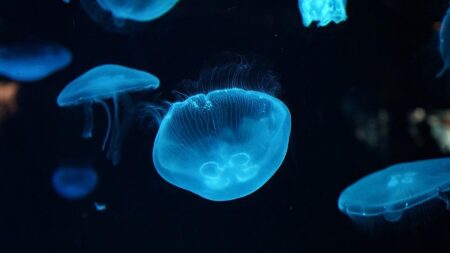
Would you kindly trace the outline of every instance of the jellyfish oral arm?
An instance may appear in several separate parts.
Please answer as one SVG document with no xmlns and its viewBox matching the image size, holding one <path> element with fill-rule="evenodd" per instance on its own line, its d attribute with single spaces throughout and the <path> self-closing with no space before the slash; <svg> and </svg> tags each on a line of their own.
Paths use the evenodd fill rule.
<svg viewBox="0 0 450 253">
<path fill-rule="evenodd" d="M 93 112 L 92 105 L 90 104 L 86 104 L 83 106 L 84 116 L 84 125 L 82 135 L 82 137 L 87 139 L 92 137 L 93 123 Z"/>
<path fill-rule="evenodd" d="M 104 101 L 100 100 L 99 102 L 102 106 L 107 114 L 108 124 L 107 130 L 105 134 L 102 146 L 102 150 L 104 150 L 110 134 L 111 128 L 111 123 L 112 119 L 111 118 L 111 114 L 110 110 L 108 106 Z"/>
</svg>

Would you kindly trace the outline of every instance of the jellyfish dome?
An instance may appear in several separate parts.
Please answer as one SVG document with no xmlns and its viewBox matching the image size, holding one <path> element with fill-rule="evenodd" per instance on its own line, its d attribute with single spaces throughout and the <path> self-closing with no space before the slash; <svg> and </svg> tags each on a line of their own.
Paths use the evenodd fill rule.
<svg viewBox="0 0 450 253">
<path fill-rule="evenodd" d="M 57 71 L 66 67 L 72 61 L 72 54 L 68 49 L 61 45 L 51 42 L 34 42 L 32 43 L 21 43 L 4 45 L 0 46 L 0 74 L 16 81 L 31 82 L 43 79 Z"/>
<path fill-rule="evenodd" d="M 398 164 L 387 168 L 369 175 L 359 180 L 344 190 L 339 197 L 338 204 L 339 209 L 345 214 L 353 218 L 376 217 L 384 217 L 387 221 L 392 222 L 399 221 L 406 210 L 413 209 L 434 199 L 439 198 L 446 202 L 448 210 L 450 207 L 447 194 L 450 192 L 450 158 L 442 158 Z"/>
<path fill-rule="evenodd" d="M 106 11 L 110 11 L 115 17 L 123 19 L 128 19 L 136 21 L 143 22 L 149 21 L 157 18 L 163 15 L 167 12 L 174 7 L 178 0 L 130 0 L 126 1 L 120 0 L 97 0 L 100 7 Z"/>
<path fill-rule="evenodd" d="M 450 39 L 450 8 L 449 8 L 441 23 L 441 26 L 439 36 L 439 42 L 440 40 L 439 48 L 440 54 L 444 63 L 444 65 L 442 69 L 437 75 L 437 77 L 441 77 L 446 71 L 449 68 L 450 64 L 450 45 L 449 47 Z"/>
<path fill-rule="evenodd" d="M 262 92 L 237 88 L 231 88 L 212 91 L 206 94 L 200 94 L 194 95 L 181 102 L 177 102 L 172 105 L 162 121 L 154 143 L 153 154 L 153 162 L 158 172 L 165 180 L 174 185 L 194 193 L 204 198 L 215 201 L 225 201 L 240 198 L 253 193 L 268 181 L 278 169 L 283 161 L 287 151 L 291 127 L 290 112 L 283 102 L 272 96 Z"/>
<path fill-rule="evenodd" d="M 81 0 L 81 4 L 88 15 L 95 21 L 107 29 L 117 32 L 127 32 L 127 30 L 135 30 L 133 22 L 147 22 L 158 18 L 170 11 L 176 4 L 179 0 L 126 0 L 128 1 L 120 0 Z"/>
<path fill-rule="evenodd" d="M 160 81 L 157 77 L 149 73 L 119 65 L 108 64 L 95 67 L 88 71 L 70 83 L 62 90 L 57 99 L 57 102 L 60 107 L 82 105 L 85 113 L 85 124 L 82 136 L 86 138 L 92 137 L 93 123 L 93 118 L 92 103 L 98 103 L 104 107 L 108 117 L 108 129 L 103 144 L 104 149 L 109 137 L 109 147 L 107 153 L 107 158 L 112 160 L 114 165 L 118 163 L 120 155 L 120 146 L 134 110 L 131 98 L 127 96 L 127 93 L 140 91 L 158 89 Z M 104 101 L 108 99 L 113 99 L 113 113 L 111 113 L 108 104 Z M 123 112 L 121 113 L 122 119 L 121 123 L 119 112 L 119 104 L 122 104 Z"/>
<path fill-rule="evenodd" d="M 328 25 L 331 22 L 339 23 L 344 21 L 347 19 L 346 10 L 346 0 L 299 0 L 298 3 L 301 14 L 303 19 L 303 23 L 305 27 L 310 26 L 312 22 L 318 22 L 317 26 L 319 27 Z"/>
<path fill-rule="evenodd" d="M 72 200 L 81 199 L 87 196 L 94 191 L 98 181 L 98 177 L 96 171 L 89 167 L 61 167 L 55 171 L 52 177 L 52 183 L 55 190 L 60 196 L 66 199 Z"/>
</svg>

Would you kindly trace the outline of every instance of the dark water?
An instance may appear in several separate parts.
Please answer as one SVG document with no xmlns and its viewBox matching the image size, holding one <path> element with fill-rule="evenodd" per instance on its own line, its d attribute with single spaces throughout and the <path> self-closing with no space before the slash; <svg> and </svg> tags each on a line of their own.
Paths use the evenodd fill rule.
<svg viewBox="0 0 450 253">
<path fill-rule="evenodd" d="M 408 116 L 416 107 L 428 111 L 449 108 L 448 77 L 437 80 L 433 77 L 442 65 L 437 49 L 437 34 L 432 25 L 441 19 L 446 10 L 445 1 L 368 0 L 348 1 L 348 22 L 319 29 L 302 27 L 296 0 L 183 0 L 165 16 L 148 24 L 143 31 L 130 34 L 118 34 L 105 31 L 86 15 L 76 0 L 69 4 L 58 1 L 13 0 L 0 2 L 0 43 L 31 39 L 45 39 L 59 42 L 72 50 L 74 59 L 69 67 L 39 82 L 22 85 L 18 97 L 18 112 L 2 122 L 0 130 L 1 207 L 0 212 L 0 252 L 335 252 L 450 252 L 450 214 L 445 212 L 429 220 L 427 210 L 421 210 L 416 221 L 397 229 L 387 226 L 368 232 L 340 213 L 337 207 L 337 198 L 344 188 L 366 174 L 398 162 L 445 156 L 431 136 L 429 126 L 422 122 L 417 128 L 418 134 L 412 134 Z M 183 79 L 196 78 L 206 61 L 223 52 L 257 55 L 272 64 L 282 86 L 280 97 L 292 111 L 292 129 L 289 150 L 283 165 L 269 182 L 252 195 L 231 202 L 211 202 L 174 187 L 160 178 L 153 167 L 151 152 L 156 130 L 134 124 L 124 144 L 122 162 L 114 168 L 100 149 L 105 123 L 104 116 L 96 106 L 97 123 L 94 139 L 86 141 L 79 137 L 82 125 L 82 111 L 77 109 L 59 109 L 55 101 L 59 92 L 67 83 L 89 68 L 99 64 L 114 63 L 149 70 L 162 80 L 158 97 L 172 100 L 170 93 Z M 86 199 L 79 201 L 66 201 L 57 196 L 51 185 L 51 174 L 62 161 L 89 160 L 98 171 L 100 182 L 95 192 Z M 375 129 L 388 128 L 388 133 L 377 138 L 378 144 L 372 147 L 355 136 L 356 115 L 373 119 L 381 112 L 390 116 L 387 123 L 376 125 Z M 93 205 L 94 201 L 108 204 L 106 212 L 97 212 Z M 138 94 L 140 100 L 153 100 L 154 94 Z M 345 111 L 347 103 L 352 109 Z"/>
</svg>

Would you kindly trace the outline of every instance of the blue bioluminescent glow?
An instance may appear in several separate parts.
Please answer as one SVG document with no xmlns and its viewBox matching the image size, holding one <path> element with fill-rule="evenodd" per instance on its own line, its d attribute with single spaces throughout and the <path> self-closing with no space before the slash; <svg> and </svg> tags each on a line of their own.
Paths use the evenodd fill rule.
<svg viewBox="0 0 450 253">
<path fill-rule="evenodd" d="M 338 206 L 341 211 L 352 218 L 357 218 L 374 217 L 378 216 L 383 217 L 388 221 L 393 222 L 400 220 L 403 214 L 406 210 L 414 208 L 426 202 L 439 197 L 447 203 L 447 208 L 450 208 L 448 198 L 444 195 L 450 191 L 450 158 L 443 158 L 405 163 L 395 165 L 369 175 L 359 180 L 344 190 L 341 194 L 338 201 Z"/>
<path fill-rule="evenodd" d="M 132 32 L 139 29 L 141 23 L 156 19 L 170 11 L 176 4 L 179 0 L 129 0 L 125 1 L 121 0 L 81 0 L 81 4 L 85 11 L 90 17 L 92 19 L 106 29 L 112 31 L 122 33 Z"/>
<path fill-rule="evenodd" d="M 272 96 L 262 92 L 235 88 L 215 90 L 206 94 L 199 94 L 192 96 L 181 102 L 174 103 L 162 121 L 154 143 L 153 154 L 153 162 L 159 174 L 170 183 L 174 185 L 199 195 L 204 198 L 215 201 L 223 201 L 237 199 L 253 193 L 268 181 L 278 169 L 283 161 L 287 151 L 291 127 L 291 121 L 290 112 L 283 102 Z"/>
<path fill-rule="evenodd" d="M 450 44 L 449 46 L 450 40 L 450 9 L 449 7 L 446 14 L 441 23 L 440 31 L 439 36 L 440 43 L 439 44 L 439 49 L 444 65 L 442 69 L 437 75 L 437 77 L 441 77 L 447 70 L 450 66 Z"/>
<path fill-rule="evenodd" d="M 107 205 L 105 204 L 100 203 L 96 202 L 94 202 L 94 206 L 97 211 L 102 212 L 106 210 L 107 209 Z"/>
<path fill-rule="evenodd" d="M 85 197 L 89 195 L 95 188 L 97 184 L 98 178 L 96 171 L 91 168 L 77 167 L 61 167 L 54 172 L 52 179 L 52 183 L 55 190 L 60 196 L 66 199 L 73 200 L 80 199 Z"/>
<path fill-rule="evenodd" d="M 303 23 L 305 27 L 310 26 L 312 22 L 318 22 L 317 26 L 325 26 L 332 22 L 339 23 L 347 19 L 346 10 L 346 0 L 299 0 L 298 3 L 301 14 L 303 19 Z"/>
<path fill-rule="evenodd" d="M 120 147 L 134 111 L 134 107 L 127 93 L 145 90 L 150 90 L 158 88 L 160 83 L 158 78 L 150 73 L 118 65 L 107 64 L 95 67 L 74 80 L 63 89 L 57 98 L 57 102 L 60 107 L 83 105 L 85 116 L 85 123 L 82 137 L 87 138 L 92 137 L 93 121 L 92 103 L 100 103 L 106 111 L 108 118 L 108 127 L 103 144 L 103 149 L 105 148 L 109 137 L 109 147 L 107 153 L 107 158 L 112 160 L 114 166 L 118 163 L 120 156 Z M 108 104 L 103 101 L 107 99 L 112 99 L 114 107 L 113 113 L 111 113 Z M 123 111 L 121 113 L 122 120 L 120 122 L 119 108 L 119 104 L 122 104 Z"/>
<path fill-rule="evenodd" d="M 23 43 L 3 45 L 0 46 L 0 74 L 14 80 L 19 81 L 28 82 L 37 81 L 42 79 L 67 66 L 72 61 L 72 54 L 68 49 L 56 43 L 50 42 L 31 42 L 27 43 Z"/>
<path fill-rule="evenodd" d="M 97 0 L 97 1 L 101 8 L 112 13 L 116 18 L 133 20 L 135 21 L 144 22 L 152 20 L 157 18 L 163 15 L 174 7 L 178 0 L 130 0 L 126 1 L 120 0 Z"/>
</svg>

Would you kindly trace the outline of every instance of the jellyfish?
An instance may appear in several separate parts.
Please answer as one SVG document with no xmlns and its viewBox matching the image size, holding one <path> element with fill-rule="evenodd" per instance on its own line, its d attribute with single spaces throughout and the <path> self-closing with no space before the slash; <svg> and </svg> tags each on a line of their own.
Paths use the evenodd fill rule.
<svg viewBox="0 0 450 253">
<path fill-rule="evenodd" d="M 287 152 L 291 126 L 290 112 L 284 103 L 278 99 L 264 92 L 237 88 L 227 88 L 194 95 L 180 102 L 173 103 L 162 120 L 154 143 L 153 154 L 153 160 L 156 170 L 165 180 L 174 185 L 212 201 L 225 201 L 240 198 L 251 194 L 262 186 L 271 178 L 281 165 Z"/>
<path fill-rule="evenodd" d="M 130 22 L 146 22 L 151 21 L 160 17 L 172 9 L 179 0 L 130 0 L 126 1 L 120 0 L 82 0 L 81 3 L 88 15 L 95 21 L 110 30 L 123 31 L 130 27 Z"/>
<path fill-rule="evenodd" d="M 331 22 L 335 22 L 337 24 L 346 20 L 347 19 L 346 10 L 346 0 L 299 0 L 298 3 L 301 14 L 303 19 L 303 23 L 305 27 L 309 27 L 312 22 L 318 22 L 317 26 L 321 27 L 327 25 Z"/>
<path fill-rule="evenodd" d="M 90 167 L 79 167 L 75 166 L 71 167 L 66 167 L 64 166 L 57 169 L 53 174 L 52 179 L 52 183 L 55 190 L 60 196 L 66 199 L 71 200 L 75 200 L 84 198 L 94 191 L 98 181 L 98 177 L 96 171 Z"/>
<path fill-rule="evenodd" d="M 400 220 L 405 212 L 409 210 L 413 210 L 426 203 L 436 199 L 440 199 L 444 201 L 448 210 L 450 210 L 450 204 L 448 196 L 450 191 L 450 158 L 439 158 L 398 164 L 376 172 L 365 177 L 359 180 L 344 190 L 341 194 L 338 201 L 338 206 L 341 212 L 354 219 L 359 219 L 383 217 L 387 222 L 396 222 Z"/>
<path fill-rule="evenodd" d="M 450 49 L 449 45 L 450 41 L 450 7 L 447 11 L 447 12 L 442 21 L 439 34 L 439 48 L 440 54 L 444 63 L 444 65 L 442 69 L 437 75 L 438 78 L 442 76 L 450 66 Z"/>
<path fill-rule="evenodd" d="M 70 51 L 62 45 L 52 42 L 27 42 L 29 43 L 8 44 L 0 46 L 0 74 L 16 81 L 29 82 L 37 81 L 43 79 L 59 70 L 65 68 L 72 61 L 72 55 Z"/>
<path fill-rule="evenodd" d="M 87 138 L 92 138 L 93 122 L 93 114 L 92 103 L 98 103 L 105 109 L 108 119 L 108 127 L 103 142 L 103 149 L 105 149 L 108 142 L 110 142 L 106 157 L 111 160 L 114 165 L 119 164 L 121 144 L 128 127 L 134 111 L 134 107 L 130 97 L 126 95 L 128 93 L 146 90 L 153 90 L 159 87 L 159 79 L 155 76 L 149 73 L 119 65 L 107 64 L 94 67 L 71 82 L 62 90 L 57 99 L 57 104 L 61 107 L 82 105 L 84 111 L 85 119 L 82 137 Z M 113 112 L 111 113 L 109 106 L 104 100 L 113 99 Z M 123 111 L 120 116 L 119 109 L 119 104 L 122 105 Z"/>
</svg>

